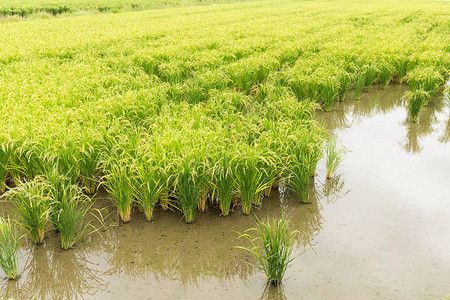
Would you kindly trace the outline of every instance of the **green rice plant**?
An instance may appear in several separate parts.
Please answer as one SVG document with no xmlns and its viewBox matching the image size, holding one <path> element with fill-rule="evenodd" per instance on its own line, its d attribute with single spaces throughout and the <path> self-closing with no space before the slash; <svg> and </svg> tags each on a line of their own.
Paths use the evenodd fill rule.
<svg viewBox="0 0 450 300">
<path fill-rule="evenodd" d="M 370 65 L 365 65 L 362 67 L 362 71 L 364 74 L 364 89 L 367 91 L 371 90 L 370 89 L 377 80 L 380 72 L 379 67 L 374 64 L 368 64 Z"/>
<path fill-rule="evenodd" d="M 426 106 L 430 98 L 430 94 L 424 90 L 421 89 L 413 91 L 409 91 L 405 94 L 404 98 L 407 100 L 409 113 L 411 121 L 413 123 L 417 122 L 419 113 L 420 113 L 424 106 Z"/>
<path fill-rule="evenodd" d="M 387 62 L 380 65 L 379 68 L 380 73 L 379 74 L 379 78 L 382 88 L 385 89 L 392 80 L 393 76 L 395 72 L 395 67 L 389 63 Z"/>
<path fill-rule="evenodd" d="M 367 74 L 359 72 L 361 73 L 354 74 L 353 85 L 355 89 L 355 99 L 360 99 L 361 97 L 362 91 L 364 87 L 366 80 L 365 75 Z"/>
<path fill-rule="evenodd" d="M 198 167 L 195 161 L 191 158 L 185 158 L 182 163 L 182 168 L 176 180 L 176 195 L 181 205 L 181 209 L 185 219 L 186 223 L 191 223 L 194 221 L 197 211 L 200 194 L 200 189 L 198 185 L 197 176 L 197 169 Z"/>
<path fill-rule="evenodd" d="M 439 89 L 444 82 L 444 78 L 441 73 L 432 66 L 428 67 L 418 66 L 407 74 L 407 81 L 411 91 L 414 92 L 420 90 L 427 92 L 430 96 L 434 95 Z"/>
<path fill-rule="evenodd" d="M 8 174 L 8 166 L 9 156 L 7 152 L 2 148 L 0 146 L 0 194 L 4 193 L 6 189 L 6 181 Z"/>
<path fill-rule="evenodd" d="M 343 71 L 338 75 L 339 82 L 338 89 L 338 101 L 343 101 L 344 96 L 347 91 L 351 86 L 351 76 L 347 72 Z"/>
<path fill-rule="evenodd" d="M 143 161 L 139 162 L 136 168 L 136 174 L 133 179 L 134 185 L 135 195 L 134 193 L 135 202 L 142 207 L 145 217 L 147 221 L 151 221 L 153 216 L 153 209 L 156 204 L 162 193 L 164 184 L 162 181 L 165 176 L 161 176 L 164 171 L 152 160 Z"/>
<path fill-rule="evenodd" d="M 128 164 L 131 162 L 119 161 L 118 162 L 112 163 L 106 171 L 107 172 L 105 176 L 106 180 L 104 184 L 106 189 L 111 196 L 111 200 L 113 204 L 117 207 L 119 216 L 123 223 L 128 223 L 131 219 L 131 210 L 133 201 L 134 191 L 131 178 L 134 176 L 131 165 Z"/>
<path fill-rule="evenodd" d="M 336 139 L 332 138 L 331 138 L 327 141 L 326 148 L 326 156 L 327 154 L 326 163 L 326 178 L 330 180 L 333 176 L 336 170 L 342 162 L 344 158 L 345 150 L 346 149 L 337 149 L 337 143 Z"/>
<path fill-rule="evenodd" d="M 258 205 L 261 197 L 261 193 L 267 186 L 262 182 L 264 170 L 259 168 L 260 162 L 263 158 L 253 151 L 252 151 L 244 155 L 237 160 L 234 169 L 234 179 L 236 187 L 237 197 L 239 197 L 241 201 L 243 214 L 248 215 L 250 214 L 252 204 Z"/>
<path fill-rule="evenodd" d="M 21 236 L 19 235 L 19 231 L 15 223 L 8 219 L 0 217 L 0 267 L 4 270 L 9 280 L 16 280 L 20 276 L 18 268 L 18 251 L 20 243 Z"/>
<path fill-rule="evenodd" d="M 15 212 L 19 220 L 17 223 L 29 233 L 33 242 L 38 245 L 43 243 L 46 226 L 51 214 L 51 198 L 48 194 L 49 186 L 47 181 L 42 176 L 38 176 L 34 180 L 25 182 L 8 192 L 8 197 L 15 208 Z"/>
<path fill-rule="evenodd" d="M 83 194 L 82 189 L 75 185 L 66 185 L 63 187 L 61 201 L 58 205 L 59 209 L 56 213 L 56 217 L 55 224 L 60 233 L 61 239 L 61 246 L 63 250 L 66 250 L 73 247 L 79 240 L 89 234 L 87 231 L 91 224 L 86 221 L 86 216 L 92 207 L 93 203 L 87 196 Z M 56 192 L 60 193 L 61 191 Z"/>
<path fill-rule="evenodd" d="M 308 136 L 304 135 L 297 139 L 296 139 L 294 144 L 290 146 L 289 150 L 290 154 L 285 172 L 287 181 L 287 188 L 294 192 L 300 199 L 304 203 L 310 203 L 310 190 L 309 186 L 311 177 L 314 176 L 317 164 L 323 155 L 322 146 L 322 139 L 315 140 L 315 136 Z"/>
<path fill-rule="evenodd" d="M 66 192 L 67 186 L 71 186 L 70 178 L 60 173 L 59 169 L 58 164 L 55 164 L 52 169 L 48 171 L 45 175 L 46 180 L 48 183 L 48 189 L 47 193 L 52 199 L 50 206 L 51 206 L 51 212 L 49 218 L 55 229 L 59 230 L 57 223 L 58 215 L 61 208 L 61 204 L 64 199 L 67 195 L 67 190 Z"/>
<path fill-rule="evenodd" d="M 275 219 L 264 221 L 260 221 L 256 216 L 256 227 L 248 229 L 244 234 L 238 233 L 240 238 L 246 239 L 251 245 L 251 247 L 245 247 L 241 246 L 236 247 L 247 251 L 256 259 L 257 264 L 246 262 L 248 264 L 265 273 L 268 282 L 275 285 L 281 284 L 287 270 L 291 266 L 293 261 L 297 257 L 292 257 L 292 253 L 295 248 L 297 243 L 296 239 L 298 231 L 290 229 L 290 219 L 285 219 L 284 214 L 279 220 Z M 249 234 L 246 232 L 256 232 L 256 237 Z"/>
<path fill-rule="evenodd" d="M 288 174 L 287 179 L 288 179 L 288 183 L 287 187 L 297 195 L 303 203 L 310 203 L 310 191 L 309 187 L 310 179 L 310 173 L 307 165 L 299 160 L 293 160 L 288 170 Z"/>
<path fill-rule="evenodd" d="M 93 195 L 97 189 L 99 173 L 100 173 L 98 168 L 100 157 L 101 145 L 93 143 L 93 145 L 86 140 L 80 150 L 80 157 L 78 160 L 79 171 L 86 191 L 90 194 Z"/>
<path fill-rule="evenodd" d="M 323 82 L 320 86 L 320 97 L 323 103 L 323 108 L 324 106 L 325 111 L 330 111 L 335 100 L 338 98 L 340 89 L 340 82 L 336 80 L 331 79 L 327 79 L 329 80 Z"/>
<path fill-rule="evenodd" d="M 233 162 L 232 157 L 228 155 L 224 155 L 221 159 L 217 161 L 213 167 L 212 176 L 212 184 L 214 188 L 214 194 L 217 194 L 220 209 L 223 216 L 228 216 L 230 208 L 234 195 L 236 189 L 232 171 L 233 171 Z"/>
</svg>

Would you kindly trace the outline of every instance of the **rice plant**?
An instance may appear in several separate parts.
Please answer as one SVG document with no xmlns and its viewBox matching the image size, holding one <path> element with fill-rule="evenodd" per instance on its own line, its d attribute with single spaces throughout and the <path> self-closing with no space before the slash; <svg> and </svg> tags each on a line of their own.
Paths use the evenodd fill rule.
<svg viewBox="0 0 450 300">
<path fill-rule="evenodd" d="M 128 223 L 131 219 L 131 211 L 133 200 L 134 194 L 134 190 L 131 179 L 134 175 L 132 171 L 130 166 L 125 164 L 124 162 L 119 162 L 117 163 L 113 163 L 107 171 L 107 175 L 105 177 L 106 181 L 104 184 L 106 189 L 111 196 L 111 201 L 117 208 L 119 216 L 123 223 Z"/>
<path fill-rule="evenodd" d="M 9 156 L 7 152 L 2 148 L 0 146 L 0 194 L 4 193 L 6 189 L 6 181 L 8 173 L 8 166 Z"/>
<path fill-rule="evenodd" d="M 99 171 L 99 165 L 101 146 L 96 144 L 92 145 L 87 140 L 80 150 L 79 167 L 81 177 L 86 191 L 90 194 L 94 194 L 97 188 L 98 183 Z"/>
<path fill-rule="evenodd" d="M 86 231 L 91 227 L 91 223 L 86 221 L 86 217 L 91 208 L 93 203 L 82 191 L 77 185 L 67 185 L 63 187 L 61 201 L 58 205 L 59 209 L 54 213 L 56 216 L 55 224 L 60 233 L 61 239 L 61 246 L 63 250 L 66 250 L 73 247 L 79 240 L 90 233 Z M 58 191 L 59 194 L 62 191 Z"/>
<path fill-rule="evenodd" d="M 326 163 L 326 177 L 327 179 L 331 179 L 336 171 L 336 170 L 342 162 L 344 158 L 345 150 L 346 149 L 337 149 L 337 143 L 336 139 L 332 138 L 331 138 L 327 141 L 326 148 L 326 156 L 327 154 Z"/>
<path fill-rule="evenodd" d="M 163 176 L 161 176 L 164 171 L 152 161 L 148 160 L 149 161 L 143 161 L 139 163 L 136 169 L 136 174 L 134 178 L 135 202 L 142 207 L 145 217 L 147 221 L 151 221 L 153 216 L 153 209 L 157 202 L 160 198 L 162 193 L 164 184 L 162 181 Z"/>
<path fill-rule="evenodd" d="M 379 78 L 382 88 L 385 89 L 392 80 L 393 76 L 395 72 L 395 68 L 389 63 L 383 63 L 379 68 L 380 72 L 379 74 Z"/>
<path fill-rule="evenodd" d="M 297 243 L 296 238 L 298 231 L 290 229 L 290 219 L 285 219 L 284 215 L 279 219 L 273 219 L 265 221 L 260 221 L 256 216 L 256 227 L 246 230 L 245 234 L 240 234 L 239 238 L 244 238 L 250 243 L 251 247 L 247 247 L 239 246 L 238 248 L 248 251 L 256 260 L 257 264 L 246 262 L 257 269 L 265 273 L 268 282 L 275 285 L 281 284 L 287 270 L 291 266 L 293 261 L 297 257 L 292 257 L 292 253 L 295 248 Z M 256 237 L 253 236 L 246 232 L 256 232 Z"/>
<path fill-rule="evenodd" d="M 412 92 L 420 91 L 421 90 L 427 92 L 431 96 L 437 92 L 444 82 L 444 78 L 440 72 L 433 67 L 418 66 L 407 74 L 407 81 L 410 88 Z"/>
<path fill-rule="evenodd" d="M 48 188 L 47 194 L 52 200 L 50 204 L 51 208 L 50 218 L 49 219 L 53 225 L 56 230 L 59 230 L 57 223 L 58 215 L 61 208 L 61 204 L 67 196 L 67 188 L 72 185 L 69 177 L 64 175 L 60 173 L 59 168 L 57 163 L 53 168 L 46 173 L 45 177 L 48 184 L 47 188 Z"/>
<path fill-rule="evenodd" d="M 430 96 L 430 94 L 424 90 L 418 89 L 420 90 L 411 91 L 407 92 L 404 97 L 407 101 L 408 108 L 411 121 L 413 123 L 417 122 L 419 114 L 423 108 L 425 106 L 426 106 L 429 100 Z"/>
<path fill-rule="evenodd" d="M 250 213 L 252 204 L 258 205 L 261 197 L 261 193 L 266 187 L 262 180 L 265 171 L 259 168 L 261 156 L 254 152 L 250 152 L 249 154 L 239 159 L 236 163 L 234 170 L 234 179 L 237 191 L 237 196 L 241 199 L 242 210 L 245 215 L 249 215 Z"/>
<path fill-rule="evenodd" d="M 0 216 L 0 267 L 4 270 L 9 280 L 16 280 L 20 276 L 18 268 L 18 251 L 21 237 L 18 229 L 16 224 L 9 219 L 6 219 Z"/>
<path fill-rule="evenodd" d="M 232 171 L 233 171 L 232 160 L 230 156 L 225 156 L 217 162 L 213 168 L 212 178 L 212 184 L 214 187 L 214 194 L 217 194 L 220 209 L 223 216 L 227 216 L 229 214 L 230 208 L 235 191 L 235 184 Z"/>
<path fill-rule="evenodd" d="M 296 194 L 303 203 L 310 203 L 310 190 L 309 186 L 310 182 L 310 173 L 307 165 L 303 162 L 299 160 L 293 159 L 288 169 L 288 183 L 287 187 Z"/>
<path fill-rule="evenodd" d="M 49 186 L 43 177 L 39 176 L 34 179 L 35 180 L 25 182 L 8 192 L 8 197 L 12 203 L 15 209 L 15 212 L 18 218 L 18 224 L 28 232 L 33 242 L 38 245 L 43 243 L 47 223 L 50 219 L 51 211 L 51 202 L 52 200 L 48 193 Z"/>
<path fill-rule="evenodd" d="M 182 168 L 176 180 L 176 194 L 181 206 L 181 210 L 185 219 L 186 223 L 191 223 L 194 221 L 197 211 L 200 194 L 200 189 L 198 185 L 197 176 L 197 167 L 196 163 L 193 159 L 185 158 L 182 164 Z"/>
</svg>

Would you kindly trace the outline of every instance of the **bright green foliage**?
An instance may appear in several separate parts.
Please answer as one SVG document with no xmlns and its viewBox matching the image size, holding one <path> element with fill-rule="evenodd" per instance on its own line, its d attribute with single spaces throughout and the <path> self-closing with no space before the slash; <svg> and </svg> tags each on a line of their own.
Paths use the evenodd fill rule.
<svg viewBox="0 0 450 300">
<path fill-rule="evenodd" d="M 422 90 L 426 92 L 431 96 L 437 92 L 444 82 L 444 77 L 435 67 L 430 67 L 418 66 L 407 74 L 407 78 L 408 84 L 412 92 L 415 92 L 419 90 Z"/>
<path fill-rule="evenodd" d="M 336 139 L 332 138 L 331 138 L 327 141 L 326 148 L 326 178 L 330 180 L 333 176 L 336 170 L 342 162 L 344 158 L 345 150 L 346 149 L 337 149 L 337 143 Z"/>
<path fill-rule="evenodd" d="M 196 5 L 201 4 L 206 5 L 211 3 L 203 0 L 190 0 L 186 1 L 176 0 L 123 0 L 119 1 L 109 0 L 93 0 L 89 1 L 81 0 L 3 0 L 0 5 L 0 16 L 14 15 L 24 17 L 29 17 L 36 14 L 42 18 L 54 15 L 73 13 L 100 12 L 111 12 L 115 13 L 121 11 L 140 10 L 176 6 Z M 225 3 L 234 1 L 219 0 L 214 3 Z"/>
<path fill-rule="evenodd" d="M 20 238 L 19 231 L 15 223 L 9 219 L 5 219 L 2 217 L 0 217 L 0 266 L 4 271 L 7 275 L 8 279 L 15 280 L 20 276 L 18 269 L 18 250 L 20 243 Z"/>
<path fill-rule="evenodd" d="M 309 185 L 311 176 L 314 176 L 317 163 L 323 157 L 322 145 L 323 141 L 312 136 L 303 135 L 302 139 L 297 141 L 298 142 L 289 149 L 291 154 L 288 167 L 286 169 L 288 183 L 287 187 L 297 195 L 303 203 L 310 203 L 310 190 Z"/>
<path fill-rule="evenodd" d="M 50 218 L 51 212 L 51 202 L 52 200 L 48 192 L 49 186 L 43 177 L 39 176 L 33 180 L 22 183 L 17 187 L 8 192 L 8 196 L 15 208 L 15 212 L 19 220 L 19 225 L 29 233 L 32 240 L 35 244 L 43 244 L 44 236 L 46 229 L 46 225 Z"/>
<path fill-rule="evenodd" d="M 243 247 L 236 247 L 247 251 L 257 260 L 257 264 L 248 263 L 266 274 L 267 280 L 272 284 L 276 285 L 281 284 L 287 269 L 291 266 L 291 262 L 296 258 L 291 256 L 296 244 L 297 231 L 292 231 L 289 226 L 291 220 L 286 220 L 283 215 L 279 220 L 274 219 L 264 222 L 256 218 L 256 227 L 250 229 L 245 232 L 252 231 L 256 233 L 256 238 L 246 233 L 240 234 L 239 238 L 244 238 L 250 242 L 251 248 Z"/>
<path fill-rule="evenodd" d="M 52 169 L 48 171 L 45 177 L 48 183 L 47 189 L 48 187 L 47 195 L 52 198 L 51 205 L 50 221 L 54 225 L 55 229 L 59 230 L 57 223 L 59 211 L 61 210 L 61 204 L 67 196 L 67 187 L 71 185 L 70 178 L 61 174 L 59 170 L 58 165 L 54 165 Z"/>
<path fill-rule="evenodd" d="M 249 151 L 245 154 L 237 161 L 234 170 L 234 179 L 237 191 L 237 194 L 241 201 L 243 214 L 248 215 L 250 214 L 252 204 L 259 205 L 261 197 L 261 192 L 267 187 L 267 183 L 264 182 L 263 177 L 267 175 L 265 170 L 260 167 L 264 158 L 254 151 Z"/>
<path fill-rule="evenodd" d="M 147 221 L 151 221 L 153 216 L 153 209 L 162 194 L 163 188 L 165 183 L 162 182 L 163 178 L 166 178 L 165 174 L 162 174 L 166 171 L 158 165 L 156 161 L 143 159 L 143 160 L 137 162 L 136 173 L 133 179 L 133 184 L 135 192 L 135 202 L 142 207 Z"/>
<path fill-rule="evenodd" d="M 410 117 L 412 122 L 417 122 L 418 116 L 420 112 L 423 108 L 425 106 L 428 104 L 430 98 L 430 94 L 424 90 L 420 89 L 416 90 L 407 92 L 404 97 L 405 98 L 407 99 L 408 106 Z"/>
<path fill-rule="evenodd" d="M 381 85 L 383 89 L 387 87 L 390 82 L 392 81 L 395 71 L 395 67 L 388 62 L 383 62 L 379 67 L 379 78 Z"/>
<path fill-rule="evenodd" d="M 177 179 L 176 180 L 176 190 L 181 207 L 182 212 L 184 216 L 186 223 L 191 223 L 194 221 L 197 211 L 198 203 L 200 195 L 200 189 L 197 178 L 198 166 L 197 162 L 191 158 L 185 158 L 182 164 L 182 170 Z"/>
<path fill-rule="evenodd" d="M 90 223 L 85 220 L 86 216 L 91 208 L 93 204 L 87 196 L 83 194 L 82 190 L 77 185 L 66 185 L 61 188 L 63 189 L 56 192 L 60 198 L 60 202 L 58 204 L 58 209 L 54 208 L 55 211 L 51 211 L 53 215 L 55 215 L 54 225 L 58 228 L 61 238 L 61 245 L 62 249 L 66 250 L 74 246 L 76 242 L 88 234 L 87 230 L 90 226 Z"/>
<path fill-rule="evenodd" d="M 308 173 L 313 176 L 317 160 L 323 152 L 324 131 L 313 119 L 317 108 L 331 109 L 335 101 L 345 98 L 346 93 L 354 88 L 357 99 L 375 83 L 385 85 L 392 80 L 412 82 L 412 71 L 419 67 L 436 72 L 445 78 L 449 75 L 448 26 L 449 18 L 445 2 L 416 0 L 378 1 L 294 1 L 280 0 L 160 9 L 156 10 L 60 17 L 0 23 L 0 40 L 5 41 L 0 48 L 0 144 L 8 153 L 8 176 L 18 183 L 47 173 L 57 164 L 59 173 L 68 177 L 71 184 L 82 184 L 92 194 L 100 184 L 107 187 L 124 220 L 130 219 L 132 201 L 142 202 L 145 197 L 137 196 L 135 178 L 142 158 L 153 161 L 163 171 L 149 176 L 156 179 L 146 191 L 153 196 L 157 181 L 161 188 L 159 201 L 163 210 L 177 204 L 177 181 L 184 168 L 182 162 L 188 155 L 196 160 L 197 208 L 202 211 L 207 209 L 207 199 L 215 200 L 214 168 L 224 155 L 230 155 L 235 162 L 231 169 L 236 203 L 245 202 L 246 211 L 260 200 L 261 188 L 268 194 L 272 181 L 287 182 L 299 194 L 304 191 Z M 126 1 L 96 0 L 90 1 L 66 0 L 69 10 L 121 10 L 131 3 Z M 26 7 L 29 0 L 5 1 L 0 6 Z M 159 5 L 159 1 L 138 0 L 139 9 Z M 46 0 L 32 0 L 35 5 L 30 12 L 45 6 Z M 235 180 L 248 173 L 253 182 Z M 299 154 L 298 144 L 307 149 L 305 158 Z M 248 160 L 248 153 L 258 153 L 258 160 Z M 148 218 L 153 198 L 146 207 Z"/>
<path fill-rule="evenodd" d="M 108 192 L 112 196 L 111 200 L 117 208 L 120 218 L 124 223 L 128 223 L 131 219 L 131 211 L 133 200 L 134 192 L 134 188 L 132 184 L 133 171 L 131 170 L 131 166 L 122 161 L 119 161 L 110 165 L 107 171 L 105 186 Z"/>
<path fill-rule="evenodd" d="M 212 183 L 214 191 L 213 194 L 217 196 L 219 204 L 220 209 L 223 216 L 227 216 L 229 213 L 232 200 L 236 190 L 235 182 L 233 176 L 233 159 L 229 152 L 228 154 L 226 154 L 217 161 L 212 170 Z"/>
<path fill-rule="evenodd" d="M 0 147 L 0 194 L 4 193 L 6 188 L 6 181 L 8 173 L 8 167 L 9 155 L 5 150 Z"/>
</svg>

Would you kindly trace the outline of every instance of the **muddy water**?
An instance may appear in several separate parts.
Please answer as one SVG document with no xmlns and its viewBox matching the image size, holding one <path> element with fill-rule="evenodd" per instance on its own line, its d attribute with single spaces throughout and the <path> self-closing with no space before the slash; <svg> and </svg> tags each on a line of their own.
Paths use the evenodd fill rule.
<svg viewBox="0 0 450 300">
<path fill-rule="evenodd" d="M 319 114 L 318 118 L 339 138 L 349 151 L 345 161 L 334 180 L 326 181 L 323 161 L 318 167 L 315 182 L 315 200 L 310 204 L 300 204 L 294 196 L 282 189 L 263 201 L 261 209 L 256 211 L 259 217 L 280 216 L 283 210 L 291 219 L 293 227 L 300 231 L 297 253 L 306 252 L 296 260 L 281 290 L 282 296 L 277 295 L 277 289 L 265 286 L 265 277 L 241 261 L 250 259 L 245 252 L 232 247 L 242 244 L 234 231 L 242 232 L 254 224 L 252 217 L 246 217 L 237 211 L 224 218 L 214 208 L 198 216 L 194 224 L 186 225 L 178 212 L 156 211 L 154 222 L 145 222 L 143 216 L 135 212 L 131 223 L 107 229 L 99 235 L 94 234 L 70 251 L 60 251 L 58 236 L 50 232 L 43 246 L 35 247 L 26 242 L 21 250 L 20 266 L 23 276 L 16 282 L 0 281 L 1 291 L 7 297 L 20 299 L 162 299 L 432 299 L 450 294 L 450 112 L 439 99 L 434 99 L 422 115 L 418 124 L 409 124 L 405 108 L 400 100 L 405 88 L 394 85 L 385 90 L 375 89 L 357 101 L 350 100 L 337 104 L 332 112 Z M 98 199 L 98 206 L 107 205 L 107 200 Z"/>
</svg>

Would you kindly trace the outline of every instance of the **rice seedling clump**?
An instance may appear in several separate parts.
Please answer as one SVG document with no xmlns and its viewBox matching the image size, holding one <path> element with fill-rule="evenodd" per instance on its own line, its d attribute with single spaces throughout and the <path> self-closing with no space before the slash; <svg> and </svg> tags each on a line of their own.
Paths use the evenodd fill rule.
<svg viewBox="0 0 450 300">
<path fill-rule="evenodd" d="M 240 234 L 239 238 L 245 238 L 251 245 L 251 247 L 237 247 L 248 251 L 255 260 L 256 258 L 257 264 L 246 262 L 265 273 L 268 281 L 272 284 L 276 285 L 281 284 L 285 274 L 295 257 L 291 257 L 296 245 L 296 237 L 298 232 L 289 228 L 290 221 L 282 216 L 279 220 L 275 219 L 264 221 L 256 219 L 256 227 L 247 230 L 247 232 L 256 232 L 256 238 L 247 233 Z"/>
<path fill-rule="evenodd" d="M 20 276 L 18 269 L 18 251 L 21 237 L 19 232 L 18 227 L 12 220 L 0 217 L 0 266 L 4 271 L 7 275 L 8 279 L 15 280 Z"/>
</svg>

